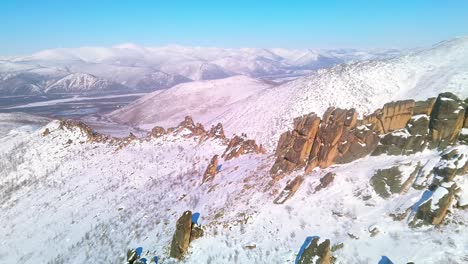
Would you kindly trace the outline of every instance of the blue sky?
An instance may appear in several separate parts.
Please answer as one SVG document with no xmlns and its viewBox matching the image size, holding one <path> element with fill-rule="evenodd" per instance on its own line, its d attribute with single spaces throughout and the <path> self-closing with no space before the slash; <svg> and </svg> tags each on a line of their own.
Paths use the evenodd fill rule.
<svg viewBox="0 0 468 264">
<path fill-rule="evenodd" d="M 75 1 L 24 0 L 20 1 L 2 0 L 0 4 L 0 55 L 24 54 L 48 48 L 90 46 L 107 46 L 130 42 L 142 45 L 162 45 L 173 44 L 203 46 L 236 47 L 332 48 L 343 47 L 368 48 L 426 46 L 439 41 L 457 36 L 468 35 L 468 1 L 447 0 L 433 1 L 429 0 L 321 1 L 230 0 L 204 1 L 200 0 L 134 1 L 115 0 Z"/>
</svg>

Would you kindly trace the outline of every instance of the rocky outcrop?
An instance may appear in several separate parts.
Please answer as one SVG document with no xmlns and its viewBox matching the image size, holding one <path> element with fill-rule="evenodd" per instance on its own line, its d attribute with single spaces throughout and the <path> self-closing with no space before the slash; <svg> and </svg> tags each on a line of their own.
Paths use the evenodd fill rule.
<svg viewBox="0 0 468 264">
<path fill-rule="evenodd" d="M 177 221 L 176 225 L 176 229 L 173 237 L 170 252 L 170 257 L 174 258 L 181 259 L 188 248 L 190 241 L 191 230 L 192 222 L 192 211 L 186 211 Z"/>
<path fill-rule="evenodd" d="M 354 109 L 329 108 L 320 119 L 313 113 L 294 119 L 294 130 L 283 133 L 280 137 L 275 154 L 276 160 L 270 171 L 273 177 L 278 178 L 283 174 L 306 166 L 306 173 L 317 167 L 326 168 L 333 164 L 347 163 L 370 154 L 375 155 L 385 154 L 390 155 L 407 155 L 422 151 L 428 147 L 443 149 L 456 142 L 466 119 L 466 102 L 459 99 L 451 93 L 442 93 L 436 99 L 432 98 L 422 101 L 407 100 L 388 103 L 373 113 L 357 120 L 358 115 Z"/>
<path fill-rule="evenodd" d="M 298 167 L 302 167 L 306 165 L 320 124 L 320 118 L 313 114 L 303 116 L 294 119 L 294 130 L 291 132 L 287 131 L 280 136 L 279 142 L 276 151 L 277 160 L 270 171 L 273 174 L 278 174 L 290 172 Z"/>
<path fill-rule="evenodd" d="M 292 197 L 304 181 L 304 177 L 298 176 L 293 179 L 294 180 L 289 181 L 283 190 L 280 194 L 274 201 L 275 204 L 282 204 Z"/>
<path fill-rule="evenodd" d="M 158 126 L 155 126 L 152 130 L 149 135 L 149 137 L 157 138 L 162 136 L 166 134 L 166 130 L 162 127 Z"/>
<path fill-rule="evenodd" d="M 452 205 L 454 199 L 455 189 L 456 184 L 446 184 L 436 187 L 431 197 L 423 203 L 418 207 L 414 219 L 410 222 L 410 226 L 416 227 L 422 225 L 440 225 L 445 218 L 449 210 Z"/>
<path fill-rule="evenodd" d="M 219 123 L 215 126 L 212 126 L 208 134 L 209 137 L 213 138 L 217 138 L 225 140 L 226 138 L 223 127 L 221 123 Z"/>
<path fill-rule="evenodd" d="M 214 155 L 211 160 L 208 166 L 203 175 L 202 182 L 203 183 L 210 181 L 214 178 L 218 171 L 217 172 L 218 162 L 218 155 Z"/>
<path fill-rule="evenodd" d="M 225 151 L 222 155 L 222 156 L 226 161 L 234 158 L 240 157 L 238 156 L 243 155 L 251 153 L 256 153 L 258 154 L 265 153 L 265 151 L 262 145 L 257 145 L 255 141 L 251 139 L 247 139 L 245 134 L 241 135 L 243 136 L 234 136 L 230 141 Z"/>
<path fill-rule="evenodd" d="M 192 222 L 192 211 L 185 211 L 179 219 L 177 220 L 175 233 L 174 233 L 171 245 L 170 253 L 170 257 L 180 259 L 182 259 L 184 255 L 187 251 L 190 243 L 191 242 L 196 239 L 203 236 L 204 232 L 197 224 Z"/>
<path fill-rule="evenodd" d="M 431 114 L 431 119 L 429 124 L 431 141 L 430 146 L 432 148 L 438 147 L 443 148 L 455 142 L 464 124 L 465 118 L 465 112 L 466 104 L 451 93 L 443 93 L 438 96 Z"/>
<path fill-rule="evenodd" d="M 299 264 L 330 264 L 331 260 L 330 240 L 326 239 L 323 243 L 319 243 L 319 237 L 314 237 L 308 246 L 304 250 L 298 261 Z"/>
</svg>

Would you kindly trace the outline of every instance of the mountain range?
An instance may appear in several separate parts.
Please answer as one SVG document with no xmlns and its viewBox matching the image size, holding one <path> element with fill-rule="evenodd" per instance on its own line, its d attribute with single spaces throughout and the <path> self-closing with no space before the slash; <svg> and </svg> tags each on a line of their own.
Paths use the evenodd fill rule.
<svg viewBox="0 0 468 264">
<path fill-rule="evenodd" d="M 401 54 L 401 50 L 394 49 L 380 50 L 360 50 L 352 49 L 318 50 L 307 49 L 301 50 L 285 49 L 231 48 L 187 47 L 182 46 L 144 47 L 133 44 L 123 44 L 111 47 L 60 48 L 41 51 L 30 55 L 0 58 L 0 95 L 33 95 L 53 93 L 78 94 L 82 93 L 91 94 L 138 92 L 149 92 L 170 87 L 180 83 L 193 81 L 219 79 L 237 75 L 244 75 L 252 77 L 272 78 L 304 75 L 318 69 L 325 68 L 342 63 L 349 63 L 362 60 L 388 58 Z"/>
</svg>

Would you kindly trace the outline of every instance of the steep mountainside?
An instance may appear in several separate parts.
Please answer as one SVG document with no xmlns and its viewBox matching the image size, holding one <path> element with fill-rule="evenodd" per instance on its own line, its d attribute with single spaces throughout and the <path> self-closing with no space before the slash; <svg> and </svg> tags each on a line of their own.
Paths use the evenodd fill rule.
<svg viewBox="0 0 468 264">
<path fill-rule="evenodd" d="M 195 116 L 197 120 L 205 124 L 230 108 L 233 104 L 258 93 L 263 90 L 270 88 L 270 85 L 262 81 L 244 76 L 236 76 L 218 80 L 192 82 L 178 85 L 163 91 L 157 91 L 147 95 L 128 105 L 110 114 L 111 118 L 119 122 L 132 125 L 149 124 L 146 128 L 151 129 L 156 124 L 166 127 L 175 125 L 187 115 Z"/>
<path fill-rule="evenodd" d="M 388 101 L 402 99 L 423 99 L 436 96 L 440 93 L 446 91 L 452 92 L 465 99 L 468 93 L 468 36 L 439 43 L 430 48 L 392 59 L 367 61 L 348 65 L 344 64 L 328 69 L 320 70 L 316 73 L 269 89 L 257 89 L 256 93 L 227 107 L 224 112 L 214 109 L 208 112 L 189 113 L 205 125 L 209 126 L 221 121 L 230 133 L 244 132 L 256 138 L 268 147 L 272 149 L 279 136 L 279 132 L 291 128 L 293 118 L 307 113 L 314 112 L 320 115 L 330 106 L 345 108 L 355 108 L 360 114 L 366 114 L 381 106 Z M 156 124 L 165 125 L 164 121 L 157 115 L 149 113 L 162 104 L 158 96 L 153 96 L 151 100 L 147 100 L 144 105 L 139 102 L 130 105 L 125 109 L 131 109 L 129 116 L 122 110 L 113 115 L 125 122 L 130 122 L 143 128 L 149 128 Z M 211 97 L 218 98 L 222 89 L 211 89 L 207 86 L 204 94 L 199 97 L 197 103 L 190 100 L 190 104 L 195 104 L 202 109 L 211 109 L 205 102 L 211 102 Z M 205 85 L 209 83 L 201 83 L 197 85 Z"/>
</svg>

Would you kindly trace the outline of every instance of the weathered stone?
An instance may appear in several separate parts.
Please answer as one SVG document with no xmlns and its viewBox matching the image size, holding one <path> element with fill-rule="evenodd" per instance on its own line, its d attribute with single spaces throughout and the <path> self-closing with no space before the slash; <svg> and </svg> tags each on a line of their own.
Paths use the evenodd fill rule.
<svg viewBox="0 0 468 264">
<path fill-rule="evenodd" d="M 158 126 L 155 126 L 152 130 L 150 134 L 151 137 L 157 138 L 162 136 L 166 134 L 166 130 L 162 127 Z"/>
<path fill-rule="evenodd" d="M 434 173 L 438 176 L 442 177 L 445 182 L 449 182 L 453 180 L 455 176 L 460 175 L 466 174 L 468 171 L 468 153 L 461 153 L 458 149 L 454 149 L 449 152 L 443 154 L 440 161 L 434 168 Z"/>
<path fill-rule="evenodd" d="M 387 134 L 381 138 L 380 143 L 376 148 L 372 154 L 373 155 L 379 155 L 383 154 L 392 155 L 409 155 L 418 152 L 422 151 L 426 146 L 426 142 L 427 140 L 426 136 L 417 135 L 413 136 L 405 129 L 401 129 Z"/>
<path fill-rule="evenodd" d="M 429 125 L 430 119 L 428 115 L 416 115 L 412 117 L 411 118 L 406 127 L 406 128 L 411 135 L 428 135 L 429 131 Z"/>
<path fill-rule="evenodd" d="M 50 133 L 50 132 L 49 128 L 47 128 L 43 131 L 42 135 L 45 136 L 49 135 Z"/>
<path fill-rule="evenodd" d="M 445 218 L 452 204 L 454 197 L 454 189 L 455 183 L 450 187 L 438 186 L 430 198 L 419 206 L 416 213 L 415 217 L 410 224 L 411 226 L 428 225 L 440 225 Z"/>
<path fill-rule="evenodd" d="M 333 164 L 338 154 L 338 144 L 344 132 L 346 132 L 352 128 L 345 126 L 345 122 L 351 119 L 355 118 L 355 112 L 348 110 L 330 107 L 325 113 L 321 124 L 313 145 L 311 152 L 310 152 L 308 165 L 306 171 L 309 171 L 315 167 L 325 168 Z M 354 124 L 357 122 L 351 122 L 349 124 Z"/>
<path fill-rule="evenodd" d="M 219 123 L 215 126 L 212 126 L 208 134 L 209 137 L 215 138 L 226 139 L 226 138 L 223 127 L 221 123 Z"/>
<path fill-rule="evenodd" d="M 443 149 L 449 145 L 453 144 L 456 140 L 464 124 L 465 114 L 465 106 L 463 101 L 459 100 L 456 96 L 451 93 L 441 93 L 438 97 L 435 103 L 434 108 L 431 114 L 431 118 L 429 126 L 430 129 L 431 143 L 428 145 L 432 148 L 439 148 Z"/>
<path fill-rule="evenodd" d="M 413 114 L 414 116 L 419 115 L 425 115 L 430 116 L 435 102 L 436 98 L 432 97 L 424 101 L 416 101 L 413 110 Z"/>
<path fill-rule="evenodd" d="M 292 197 L 304 181 L 304 177 L 298 176 L 293 179 L 294 180 L 289 181 L 283 190 L 280 194 L 274 201 L 275 204 L 282 204 Z"/>
<path fill-rule="evenodd" d="M 192 227 L 192 211 L 185 211 L 181 217 L 177 220 L 176 229 L 172 241 L 170 252 L 170 257 L 174 258 L 181 259 L 186 251 L 187 251 L 189 246 Z"/>
<path fill-rule="evenodd" d="M 388 198 L 391 194 L 396 193 L 400 193 L 402 185 L 401 184 L 401 173 L 397 166 L 386 169 L 377 170 L 372 178 L 371 177 L 370 183 L 378 195 L 384 198 Z"/>
<path fill-rule="evenodd" d="M 322 189 L 327 187 L 328 185 L 332 183 L 336 175 L 335 173 L 330 172 L 325 175 L 325 176 L 320 179 L 320 183 L 315 189 L 316 192 Z"/>
<path fill-rule="evenodd" d="M 331 257 L 330 240 L 327 239 L 323 242 L 319 244 L 319 237 L 314 237 L 308 247 L 306 247 L 298 261 L 299 264 L 330 264 Z"/>
<path fill-rule="evenodd" d="M 385 104 L 382 110 L 382 117 L 379 119 L 382 121 L 383 127 L 385 133 L 404 128 L 410 119 L 413 114 L 413 109 L 415 105 L 414 100 L 407 100 L 403 101 L 392 102 Z"/>
<path fill-rule="evenodd" d="M 276 151 L 277 160 L 276 160 L 275 164 L 270 171 L 271 174 L 276 175 L 283 173 L 291 172 L 293 170 L 300 167 L 304 167 L 306 164 L 316 136 L 320 123 L 320 118 L 313 113 L 293 119 L 294 121 L 294 131 L 283 133 L 280 137 Z"/>
<path fill-rule="evenodd" d="M 204 234 L 204 230 L 200 227 L 193 223 L 192 222 L 192 226 L 190 236 L 190 242 L 191 242 L 203 236 Z"/>
<path fill-rule="evenodd" d="M 202 182 L 203 183 L 210 181 L 214 178 L 218 171 L 217 172 L 218 162 L 218 155 L 214 155 L 210 161 L 203 175 Z"/>
<path fill-rule="evenodd" d="M 265 149 L 261 145 L 257 145 L 255 141 L 256 140 L 247 139 L 245 135 L 243 136 L 239 136 L 235 135 L 230 141 L 225 151 L 222 155 L 222 156 L 225 160 L 229 160 L 249 153 L 255 153 L 259 154 L 261 153 L 265 153 Z"/>
</svg>

